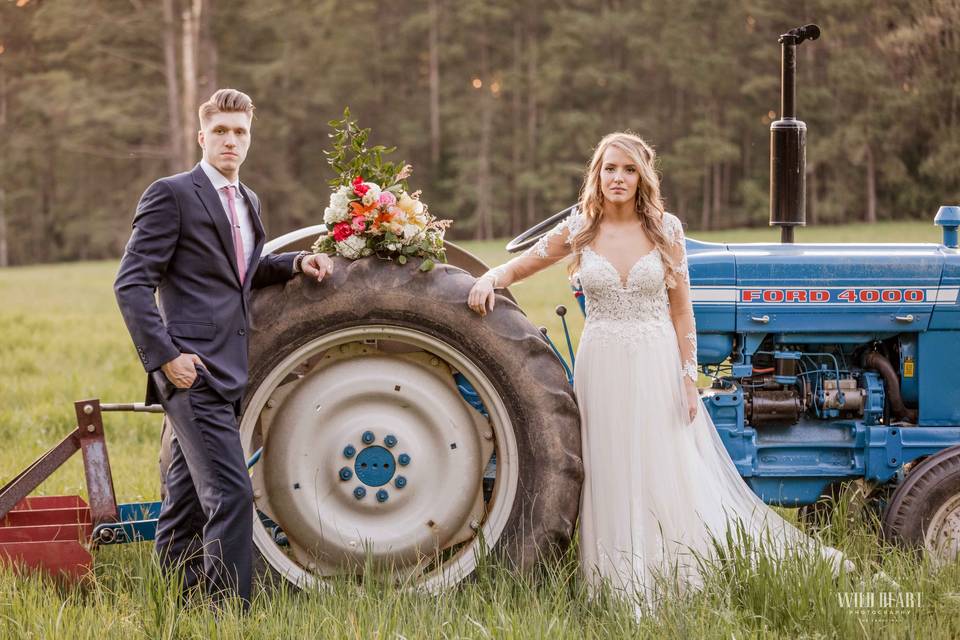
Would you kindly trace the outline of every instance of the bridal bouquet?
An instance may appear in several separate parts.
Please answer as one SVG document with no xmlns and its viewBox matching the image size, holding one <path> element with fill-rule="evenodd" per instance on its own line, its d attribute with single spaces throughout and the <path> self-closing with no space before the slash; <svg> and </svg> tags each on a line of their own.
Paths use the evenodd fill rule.
<svg viewBox="0 0 960 640">
<path fill-rule="evenodd" d="M 337 177 L 329 182 L 333 191 L 323 217 L 329 231 L 313 245 L 312 250 L 353 260 L 372 255 L 405 264 L 409 258 L 424 258 L 419 270 L 429 271 L 439 262 L 445 262 L 443 236 L 451 221 L 437 219 L 429 213 L 427 205 L 419 199 L 420 191 L 409 193 L 406 181 L 412 170 L 410 165 L 385 162 L 382 158 L 396 149 L 380 146 L 366 147 L 370 129 L 361 129 L 350 117 L 349 109 L 345 109 L 343 119 L 329 122 L 332 128 L 333 150 L 324 152 Z"/>
</svg>

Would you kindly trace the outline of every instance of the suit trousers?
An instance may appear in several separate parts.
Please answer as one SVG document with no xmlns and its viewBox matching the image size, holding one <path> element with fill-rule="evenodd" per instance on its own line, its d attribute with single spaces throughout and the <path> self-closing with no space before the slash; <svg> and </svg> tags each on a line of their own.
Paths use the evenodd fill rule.
<svg viewBox="0 0 960 640">
<path fill-rule="evenodd" d="M 153 371 L 154 380 L 161 391 L 162 403 L 174 431 L 171 450 L 171 462 L 166 476 L 167 489 L 158 520 L 156 547 L 163 569 L 183 571 L 185 589 L 202 583 L 215 600 L 238 596 L 245 606 L 249 603 L 252 575 L 252 551 L 253 499 L 251 482 L 247 471 L 233 403 L 227 401 L 211 388 L 206 378 L 210 374 L 199 366 L 197 378 L 189 389 L 176 388 L 161 371 Z"/>
</svg>

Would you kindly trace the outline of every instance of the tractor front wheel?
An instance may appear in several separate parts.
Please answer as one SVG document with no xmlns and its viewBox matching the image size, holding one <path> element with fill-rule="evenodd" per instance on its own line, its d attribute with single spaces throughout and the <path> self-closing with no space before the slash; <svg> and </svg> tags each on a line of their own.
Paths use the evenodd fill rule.
<svg viewBox="0 0 960 640">
<path fill-rule="evenodd" d="M 895 491 L 883 517 L 883 533 L 886 538 L 897 541 L 910 547 L 922 549 L 928 554 L 935 564 L 945 565 L 960 559 L 960 446 L 955 446 L 930 456 L 911 470 L 904 481 Z"/>
</svg>

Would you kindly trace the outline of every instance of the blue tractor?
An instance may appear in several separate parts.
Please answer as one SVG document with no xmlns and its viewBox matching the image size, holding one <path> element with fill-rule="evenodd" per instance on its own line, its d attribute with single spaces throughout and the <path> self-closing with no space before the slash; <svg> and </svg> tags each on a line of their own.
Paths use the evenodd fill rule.
<svg viewBox="0 0 960 640">
<path fill-rule="evenodd" d="M 934 220 L 944 229 L 943 245 L 815 244 L 714 244 L 689 240 L 692 290 L 699 337 L 698 362 L 714 381 L 702 397 L 739 473 L 765 502 L 789 506 L 810 505 L 842 483 L 859 479 L 889 490 L 882 521 L 886 535 L 929 547 L 931 551 L 956 557 L 960 530 L 960 387 L 956 382 L 960 350 L 960 257 L 956 248 L 960 207 L 942 207 Z"/>
</svg>

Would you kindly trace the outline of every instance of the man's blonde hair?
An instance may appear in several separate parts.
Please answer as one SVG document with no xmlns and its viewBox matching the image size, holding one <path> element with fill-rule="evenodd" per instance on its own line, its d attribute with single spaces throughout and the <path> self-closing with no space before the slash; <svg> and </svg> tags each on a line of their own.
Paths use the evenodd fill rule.
<svg viewBox="0 0 960 640">
<path fill-rule="evenodd" d="M 248 95 L 238 90 L 227 88 L 218 90 L 205 102 L 199 106 L 199 117 L 201 128 L 205 126 L 211 116 L 223 112 L 244 112 L 252 119 L 255 108 L 251 99 Z"/>
</svg>

